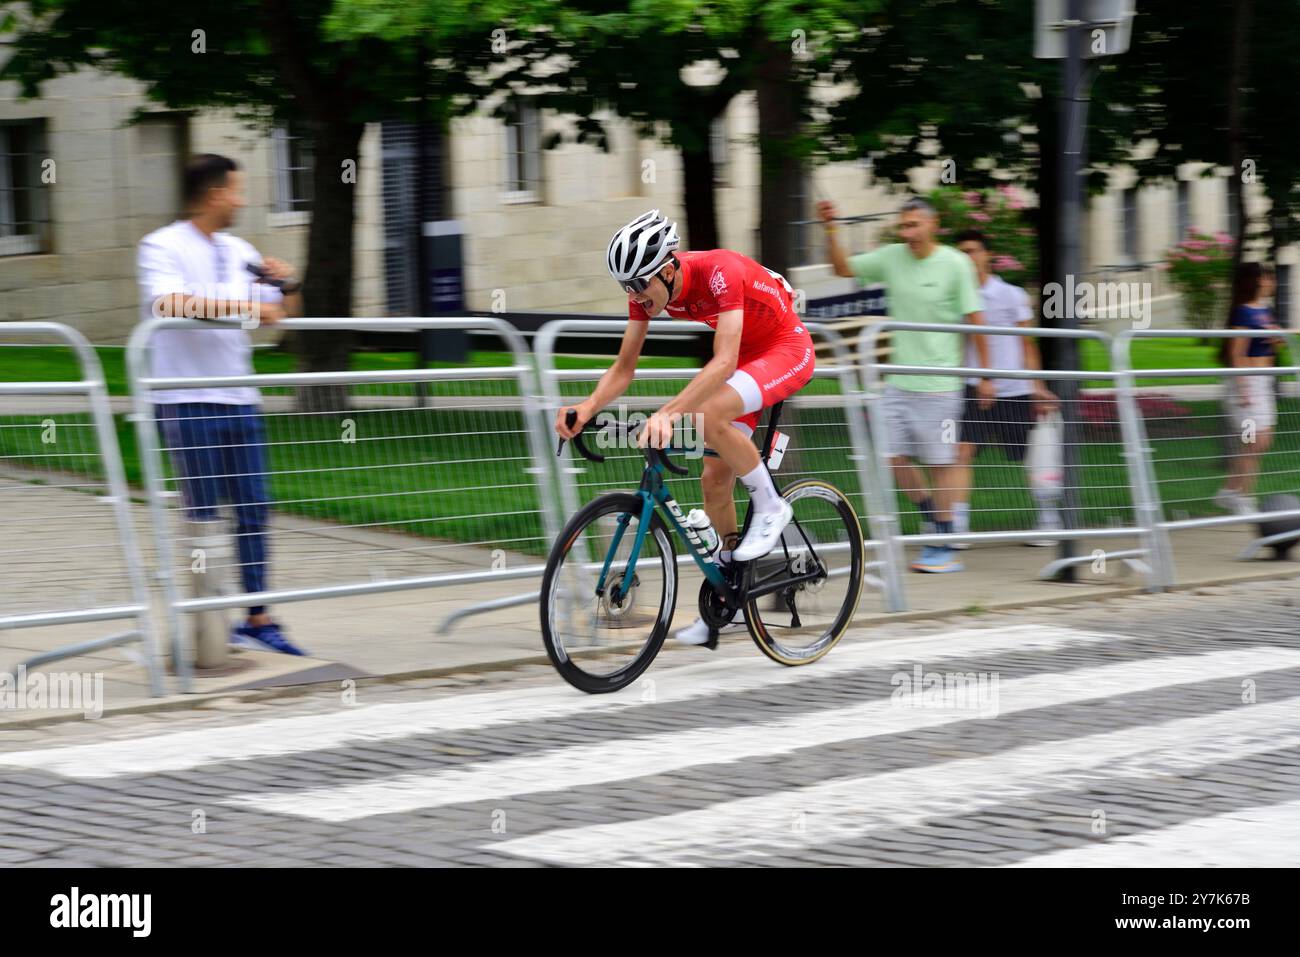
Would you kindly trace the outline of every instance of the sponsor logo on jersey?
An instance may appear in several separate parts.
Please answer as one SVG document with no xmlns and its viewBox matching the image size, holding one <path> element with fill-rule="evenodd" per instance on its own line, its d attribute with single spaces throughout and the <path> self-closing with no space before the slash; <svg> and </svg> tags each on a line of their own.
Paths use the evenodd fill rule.
<svg viewBox="0 0 1300 957">
<path fill-rule="evenodd" d="M 719 297 L 727 292 L 727 285 L 720 266 L 716 267 L 711 275 L 708 283 L 710 291 L 715 298 Z"/>
</svg>

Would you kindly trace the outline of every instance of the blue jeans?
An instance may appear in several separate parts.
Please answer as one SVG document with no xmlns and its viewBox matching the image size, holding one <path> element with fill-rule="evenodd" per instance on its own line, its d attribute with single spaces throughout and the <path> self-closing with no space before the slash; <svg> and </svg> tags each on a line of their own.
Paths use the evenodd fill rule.
<svg viewBox="0 0 1300 957">
<path fill-rule="evenodd" d="M 160 404 L 155 407 L 163 440 L 171 454 L 190 521 L 211 521 L 219 519 L 217 506 L 222 498 L 234 508 L 236 536 L 242 584 L 246 592 L 260 592 L 266 589 L 267 546 L 265 528 L 269 507 L 267 480 L 265 433 L 259 406 L 206 403 Z M 249 615 L 264 613 L 265 606 L 249 607 Z"/>
</svg>

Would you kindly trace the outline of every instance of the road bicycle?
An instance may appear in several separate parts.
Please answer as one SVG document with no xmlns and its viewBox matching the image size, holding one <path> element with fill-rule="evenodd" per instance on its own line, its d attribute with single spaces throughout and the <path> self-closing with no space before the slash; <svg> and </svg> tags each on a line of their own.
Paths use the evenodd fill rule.
<svg viewBox="0 0 1300 957">
<path fill-rule="evenodd" d="M 848 497 L 829 482 L 803 478 L 779 490 L 795 513 L 777 548 L 760 560 L 720 564 L 701 535 L 691 527 L 668 489 L 664 472 L 687 476 L 690 470 L 671 459 L 684 448 L 640 449 L 646 463 L 636 492 L 606 492 L 586 504 L 566 524 L 549 554 L 540 594 L 541 631 L 548 656 L 560 675 L 573 686 L 587 693 L 613 693 L 631 684 L 649 667 L 662 646 L 674 616 L 680 575 L 673 536 L 679 537 L 703 578 L 698 595 L 699 614 L 709 628 L 708 648 L 716 648 L 720 632 L 741 614 L 752 638 L 764 655 L 786 666 L 805 665 L 820 659 L 839 641 L 853 619 L 862 589 L 865 555 L 860 523 Z M 760 453 L 765 468 L 771 460 L 782 403 L 772 405 Z M 588 425 L 572 442 L 582 457 L 599 465 L 606 456 L 591 450 L 582 437 L 598 430 Z M 635 448 L 637 430 L 616 426 L 625 445 Z M 742 537 L 752 518 L 752 503 L 745 514 Z M 571 428 L 577 413 L 570 411 L 567 420 Z"/>
</svg>

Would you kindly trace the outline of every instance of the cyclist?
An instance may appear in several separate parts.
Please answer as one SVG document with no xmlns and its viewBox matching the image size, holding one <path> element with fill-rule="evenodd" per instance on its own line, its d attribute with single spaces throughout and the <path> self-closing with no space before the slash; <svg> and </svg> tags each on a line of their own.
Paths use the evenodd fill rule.
<svg viewBox="0 0 1300 957">
<path fill-rule="evenodd" d="M 629 222 L 615 233 L 607 249 L 607 268 L 628 295 L 629 321 L 618 356 L 585 402 L 560 409 L 555 424 L 557 435 L 571 440 L 595 414 L 623 394 L 631 383 L 647 332 L 646 322 L 666 310 L 670 317 L 704 322 L 715 330 L 713 356 L 678 395 L 650 416 L 638 440 L 660 448 L 670 444 L 675 424 L 685 415 L 699 415 L 705 441 L 719 456 L 706 459 L 701 480 L 705 509 L 723 545 L 717 559 L 722 563 L 752 561 L 773 550 L 792 517 L 793 508 L 780 497 L 751 439 L 763 409 L 793 395 L 811 379 L 815 363 L 812 338 L 795 313 L 792 290 L 784 278 L 743 255 L 729 250 L 680 251 L 676 225 L 654 209 Z M 754 516 L 743 540 L 737 543 L 737 520 L 732 493 L 737 475 L 750 495 Z M 709 626 L 699 619 L 673 637 L 693 646 L 709 642 Z M 564 420 L 571 409 L 578 417 L 572 428 Z"/>
</svg>

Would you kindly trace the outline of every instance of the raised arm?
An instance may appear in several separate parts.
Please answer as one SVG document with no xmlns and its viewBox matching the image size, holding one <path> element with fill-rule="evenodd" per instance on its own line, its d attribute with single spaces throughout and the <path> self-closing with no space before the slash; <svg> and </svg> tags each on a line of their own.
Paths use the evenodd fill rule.
<svg viewBox="0 0 1300 957">
<path fill-rule="evenodd" d="M 572 439 L 591 418 L 625 392 L 633 380 L 636 368 L 648 331 L 648 324 L 642 321 L 630 320 L 625 330 L 618 355 L 611 367 L 602 375 L 589 398 L 576 406 L 565 406 L 558 410 L 554 428 L 558 435 L 566 439 Z M 566 414 L 572 409 L 578 412 L 577 421 L 571 429 L 565 422 Z"/>
</svg>

